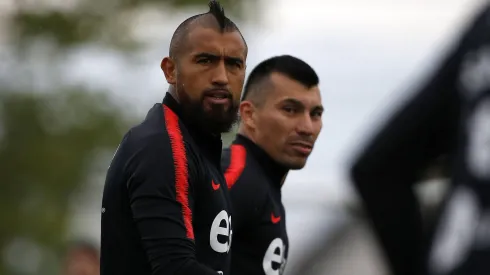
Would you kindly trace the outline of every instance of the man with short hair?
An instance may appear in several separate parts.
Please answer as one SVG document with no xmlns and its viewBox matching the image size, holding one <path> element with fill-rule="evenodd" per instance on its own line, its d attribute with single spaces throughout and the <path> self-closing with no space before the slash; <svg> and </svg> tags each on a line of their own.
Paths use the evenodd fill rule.
<svg viewBox="0 0 490 275">
<path fill-rule="evenodd" d="M 232 234 L 231 212 L 228 190 L 220 165 L 222 144 L 221 133 L 228 131 L 236 120 L 240 97 L 244 82 L 247 46 L 237 26 L 224 15 L 223 9 L 217 1 L 210 1 L 209 12 L 188 18 L 178 27 L 173 36 L 170 47 L 170 56 L 163 59 L 161 66 L 170 87 L 162 103 L 155 104 L 142 123 L 131 129 L 124 137 L 113 159 L 107 174 L 102 207 L 101 274 L 106 275 L 174 275 L 204 275 L 229 274 L 230 250 Z"/>
<path fill-rule="evenodd" d="M 240 107 L 241 122 L 239 132 L 230 148 L 224 150 L 222 165 L 231 195 L 234 218 L 234 238 L 232 248 L 232 275 L 271 275 L 282 274 L 285 267 L 288 251 L 285 210 L 281 198 L 281 188 L 289 170 L 300 169 L 304 167 L 322 127 L 322 116 L 323 110 L 318 77 L 314 70 L 304 61 L 289 55 L 283 55 L 268 59 L 259 64 L 251 73 L 246 84 Z"/>
</svg>

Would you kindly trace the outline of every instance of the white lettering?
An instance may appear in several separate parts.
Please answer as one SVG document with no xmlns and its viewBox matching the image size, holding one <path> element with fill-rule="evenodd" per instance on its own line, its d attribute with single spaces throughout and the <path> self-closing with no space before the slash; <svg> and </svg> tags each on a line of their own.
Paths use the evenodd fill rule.
<svg viewBox="0 0 490 275">
<path fill-rule="evenodd" d="M 475 244 L 475 249 L 486 250 L 490 247 L 490 212 L 487 211 L 482 214 L 481 215 L 479 223 L 476 231 Z"/>
<path fill-rule="evenodd" d="M 473 98 L 486 89 L 490 88 L 490 47 L 486 46 L 478 50 L 479 51 L 469 53 L 465 58 L 465 60 L 461 69 L 462 73 L 460 77 L 460 81 L 464 89 L 466 90 L 468 98 Z"/>
<path fill-rule="evenodd" d="M 286 248 L 281 238 L 277 238 L 272 241 L 267 250 L 264 257 L 263 262 L 263 268 L 266 275 L 279 275 L 283 273 L 286 264 L 285 253 Z M 277 263 L 275 264 L 280 266 L 274 269 L 273 263 Z"/>
<path fill-rule="evenodd" d="M 487 98 L 477 106 L 468 124 L 468 151 L 467 158 L 468 168 L 473 175 L 481 179 L 490 179 L 490 98 Z"/>
<path fill-rule="evenodd" d="M 430 265 L 435 274 L 446 274 L 455 268 L 464 261 L 476 234 L 476 229 L 478 225 L 479 213 L 479 208 L 476 196 L 473 191 L 463 186 L 459 186 L 453 193 L 451 198 L 444 213 L 436 235 L 433 249 L 430 258 Z"/>
<path fill-rule="evenodd" d="M 228 216 L 228 213 L 223 209 L 215 218 L 213 221 L 210 232 L 210 245 L 213 250 L 219 253 L 228 253 L 230 249 L 231 245 L 232 235 L 231 216 Z M 227 237 L 225 242 L 220 242 L 217 236 L 223 236 Z M 224 227 L 220 226 L 223 221 L 224 223 Z"/>
</svg>

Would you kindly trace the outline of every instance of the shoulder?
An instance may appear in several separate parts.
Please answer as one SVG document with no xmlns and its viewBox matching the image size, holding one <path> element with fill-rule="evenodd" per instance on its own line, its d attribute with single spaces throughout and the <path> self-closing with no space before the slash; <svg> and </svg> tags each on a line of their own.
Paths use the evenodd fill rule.
<svg viewBox="0 0 490 275">
<path fill-rule="evenodd" d="M 245 146 L 238 144 L 232 144 L 231 146 L 223 150 L 222 157 L 222 169 L 224 173 L 229 189 L 231 189 L 238 181 L 242 181 L 246 176 L 251 167 L 250 166 L 251 161 L 250 157 L 247 153 Z"/>
<path fill-rule="evenodd" d="M 128 141 L 132 143 L 140 144 L 143 142 L 150 142 L 144 146 L 152 146 L 157 144 L 162 145 L 170 145 L 174 143 L 178 143 L 185 144 L 185 140 L 188 138 L 186 130 L 179 117 L 173 110 L 165 105 L 159 104 L 155 104 L 149 111 L 147 115 L 143 121 L 129 130 L 128 137 L 129 135 Z M 162 140 L 167 141 L 162 144 Z"/>
<path fill-rule="evenodd" d="M 267 184 L 264 180 L 263 172 L 260 167 L 256 164 L 252 156 L 247 154 L 243 146 L 239 145 L 238 149 L 233 150 L 233 147 L 229 148 L 226 155 L 230 158 L 227 163 L 227 169 L 224 170 L 225 176 L 227 182 L 233 210 L 235 217 L 234 227 L 238 230 L 250 222 L 258 220 L 261 212 L 268 199 L 268 191 Z"/>
<path fill-rule="evenodd" d="M 164 162 L 173 164 L 182 163 L 190 169 L 195 168 L 195 165 L 188 165 L 197 161 L 192 152 L 192 148 L 186 141 L 187 138 L 183 135 L 180 129 L 178 116 L 171 119 L 172 121 L 168 123 L 158 123 L 146 120 L 130 129 L 126 135 L 120 149 L 125 151 L 126 155 L 130 156 L 130 162 L 137 162 L 149 158 L 156 161 L 169 160 Z"/>
<path fill-rule="evenodd" d="M 144 122 L 131 128 L 126 135 L 126 145 L 135 153 L 142 150 L 155 150 L 168 149 L 170 145 L 170 137 L 167 131 L 162 125 L 160 129 L 156 127 L 152 127 Z"/>
<path fill-rule="evenodd" d="M 252 155 L 247 153 L 247 150 L 245 146 L 238 144 L 234 144 L 223 151 L 222 161 L 222 165 L 226 181 L 231 195 L 234 200 L 238 198 L 244 198 L 249 201 L 251 200 L 260 201 L 263 196 L 267 191 L 267 185 L 264 179 L 262 168 L 258 166 Z"/>
</svg>

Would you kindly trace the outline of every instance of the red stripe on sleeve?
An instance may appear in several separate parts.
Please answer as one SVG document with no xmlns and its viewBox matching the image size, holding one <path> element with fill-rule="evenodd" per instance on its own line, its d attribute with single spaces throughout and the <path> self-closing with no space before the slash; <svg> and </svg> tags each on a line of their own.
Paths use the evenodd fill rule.
<svg viewBox="0 0 490 275">
<path fill-rule="evenodd" d="M 194 233 L 192 223 L 192 212 L 189 206 L 188 192 L 189 190 L 189 184 L 188 177 L 189 179 L 186 151 L 182 134 L 180 129 L 178 116 L 169 108 L 167 106 L 163 105 L 165 121 L 171 144 L 175 168 L 176 199 L 182 206 L 182 214 L 187 236 L 190 239 L 194 240 Z"/>
<path fill-rule="evenodd" d="M 225 173 L 225 178 L 229 189 L 232 187 L 241 175 L 245 167 L 246 161 L 246 149 L 241 145 L 235 144 L 230 146 L 230 164 L 228 168 Z"/>
</svg>

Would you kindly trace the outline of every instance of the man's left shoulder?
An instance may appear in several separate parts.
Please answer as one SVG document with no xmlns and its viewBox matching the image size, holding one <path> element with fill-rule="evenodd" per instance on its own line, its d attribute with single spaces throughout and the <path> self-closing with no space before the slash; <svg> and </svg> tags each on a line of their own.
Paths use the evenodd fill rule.
<svg viewBox="0 0 490 275">
<path fill-rule="evenodd" d="M 223 149 L 222 151 L 221 162 L 223 171 L 225 171 L 231 168 L 238 169 L 242 169 L 246 166 L 247 158 L 248 160 L 246 148 L 243 145 L 239 144 L 233 144 L 228 147 Z"/>
<path fill-rule="evenodd" d="M 242 178 L 247 174 L 247 170 L 249 170 L 248 160 L 246 148 L 239 144 L 232 144 L 230 147 L 223 149 L 221 161 L 221 167 L 225 177 L 229 189 L 233 188 L 237 182 L 242 181 Z"/>
</svg>

